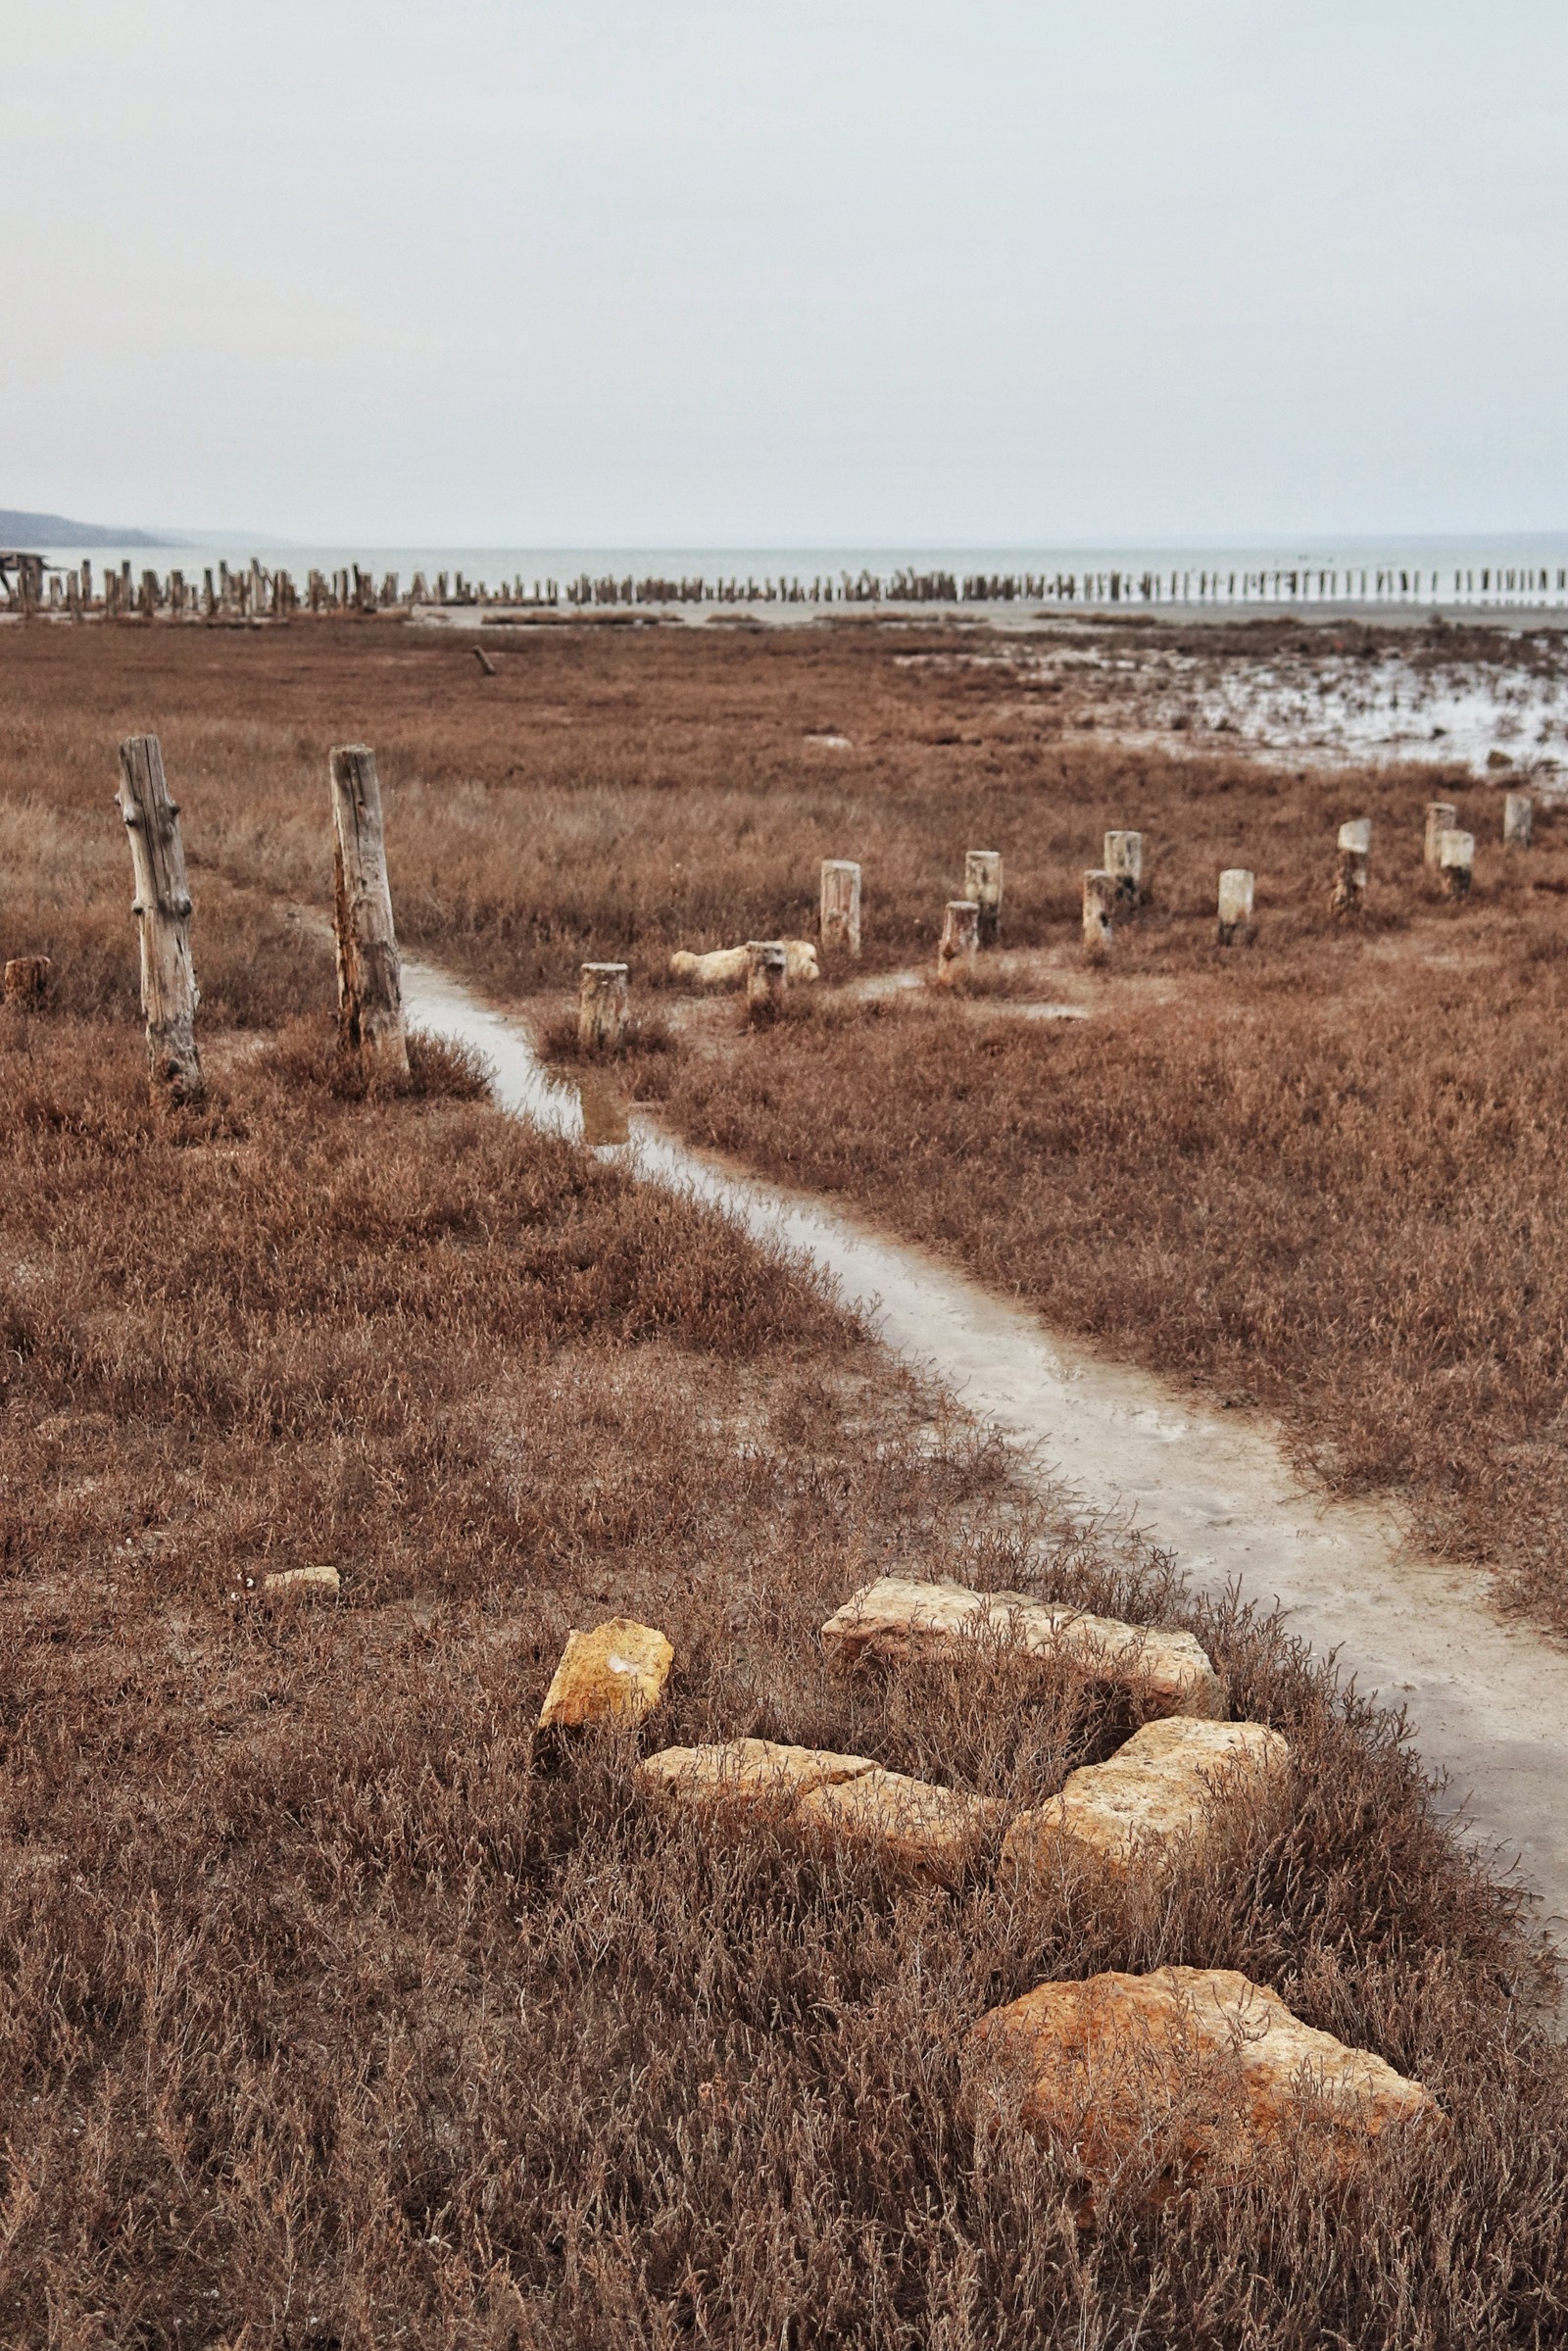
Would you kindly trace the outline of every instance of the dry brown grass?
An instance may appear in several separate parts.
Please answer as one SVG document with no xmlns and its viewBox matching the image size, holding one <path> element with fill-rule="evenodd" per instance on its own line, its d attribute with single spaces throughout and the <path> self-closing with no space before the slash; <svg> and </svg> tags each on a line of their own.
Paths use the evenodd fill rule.
<svg viewBox="0 0 1568 2351">
<path fill-rule="evenodd" d="M 1436 1823 L 1396 1723 L 1345 1695 L 1274 1627 L 1184 1595 L 1157 1559 L 1071 1529 L 1010 1488 L 1000 1454 L 925 1410 L 809 1282 L 764 1260 L 724 1224 L 495 1116 L 460 1060 L 418 1055 L 409 1095 L 361 1101 L 342 1089 L 319 1019 L 264 1042 L 209 1033 L 212 1102 L 201 1115 L 149 1112 L 134 1024 L 55 1015 L 0 1039 L 5 1196 L 0 1996 L 6 2340 L 84 2345 L 856 2345 L 1241 2347 L 1544 2345 L 1561 2324 L 1568 2094 L 1561 2053 L 1527 2022 L 1532 1962 L 1503 1896 Z M 666 1626 L 679 1662 L 657 1740 L 760 1733 L 875 1753 L 894 1766 L 1027 1802 L 1125 1734 L 1115 1699 L 1001 1655 L 971 1678 L 926 1667 L 849 1681 L 823 1675 L 813 1628 L 866 1575 L 911 1561 L 995 1588 L 1024 1586 L 1194 1626 L 1232 1676 L 1236 1706 L 1288 1732 L 1296 1760 L 1289 1803 L 1153 1900 L 1125 1904 L 1083 1883 L 913 1892 L 860 1858 L 806 1856 L 766 1834 L 735 1844 L 649 1815 L 628 1793 L 632 1741 L 613 1735 L 536 1758 L 528 1730 L 566 1626 L 624 1608 Z M 1140 2155 L 1085 2233 L 1068 2157 L 966 2122 L 960 2039 L 978 2013 L 1051 1974 L 1221 1958 L 1277 1986 L 1304 2015 L 1428 2081 L 1459 2127 L 1381 2152 L 1364 2181 L 1328 2196 L 1307 2165 L 1141 2207 L 1161 2147 Z M 318 1561 L 341 1568 L 341 1603 L 266 1606 L 237 1595 L 259 1571 Z"/>
</svg>

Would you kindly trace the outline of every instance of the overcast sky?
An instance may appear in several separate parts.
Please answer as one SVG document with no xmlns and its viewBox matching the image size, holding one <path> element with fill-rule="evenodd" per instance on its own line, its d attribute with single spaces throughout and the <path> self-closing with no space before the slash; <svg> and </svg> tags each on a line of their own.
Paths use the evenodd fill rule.
<svg viewBox="0 0 1568 2351">
<path fill-rule="evenodd" d="M 1568 9 L 1563 0 L 0 0 L 0 502 L 109 522 L 249 527 L 309 542 L 502 545 L 1004 545 L 1568 527 Z"/>
</svg>

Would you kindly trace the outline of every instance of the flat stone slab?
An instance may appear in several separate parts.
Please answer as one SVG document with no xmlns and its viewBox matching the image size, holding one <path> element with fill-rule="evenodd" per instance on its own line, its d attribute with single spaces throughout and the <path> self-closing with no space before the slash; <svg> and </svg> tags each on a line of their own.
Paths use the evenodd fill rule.
<svg viewBox="0 0 1568 2351">
<path fill-rule="evenodd" d="M 574 1726 L 605 1720 L 641 1721 L 660 1701 L 673 1661 L 673 1648 L 662 1632 L 633 1620 L 617 1616 L 586 1632 L 571 1631 L 538 1716 L 538 1729 Z"/>
<path fill-rule="evenodd" d="M 1122 1871 L 1156 1870 L 1179 1849 L 1200 1849 L 1227 1797 L 1254 1795 L 1284 1778 L 1290 1757 L 1286 1739 L 1265 1726 L 1177 1716 L 1146 1724 L 1107 1761 L 1074 1770 L 1055 1798 L 1013 1819 L 1004 1846 L 1004 1861 L 1024 1869 L 1040 1869 L 1067 1849 Z"/>
<path fill-rule="evenodd" d="M 1175 2159 L 1192 2166 L 1244 2169 L 1270 2148 L 1294 2146 L 1310 2131 L 1341 2167 L 1348 2168 L 1381 2132 L 1437 2111 L 1428 2092 L 1368 2050 L 1353 2048 L 1298 2020 L 1276 1993 L 1231 1970 L 1165 1967 L 1144 1976 L 1109 1973 L 1079 1982 L 1051 1982 L 984 2017 L 968 2035 L 971 2053 L 1001 2062 L 1022 2080 L 1021 2120 L 1065 2141 L 1092 2179 L 1108 2174 L 1153 2131 L 1173 2133 Z"/>
<path fill-rule="evenodd" d="M 829 1839 L 841 1837 L 877 1847 L 901 1871 L 948 1884 L 959 1877 L 979 1837 L 1006 1818 L 1004 1805 L 888 1771 L 868 1758 L 747 1739 L 716 1745 L 669 1748 L 643 1761 L 637 1779 L 647 1794 L 740 1816 L 769 1810 L 800 1834 Z"/>
<path fill-rule="evenodd" d="M 1137 1626 L 1085 1613 L 1068 1605 L 1034 1601 L 1021 1594 L 985 1594 L 952 1583 L 885 1576 L 858 1592 L 820 1629 L 829 1654 L 848 1664 L 869 1654 L 898 1658 L 955 1654 L 980 1641 L 1016 1642 L 1031 1654 L 1066 1663 L 1089 1679 L 1111 1681 L 1134 1690 L 1152 1713 L 1219 1718 L 1226 1712 L 1225 1685 L 1194 1635 L 1174 1628 Z"/>
</svg>

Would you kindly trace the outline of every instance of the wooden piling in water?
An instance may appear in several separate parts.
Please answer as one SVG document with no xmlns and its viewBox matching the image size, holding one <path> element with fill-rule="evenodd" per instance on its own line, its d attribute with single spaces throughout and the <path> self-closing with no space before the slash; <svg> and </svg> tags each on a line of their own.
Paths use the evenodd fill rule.
<svg viewBox="0 0 1568 2351">
<path fill-rule="evenodd" d="M 1440 846 L 1442 834 L 1457 825 L 1458 810 L 1454 804 L 1437 802 L 1427 805 L 1424 837 L 1424 863 L 1428 870 L 1436 873 L 1440 867 Z"/>
<path fill-rule="evenodd" d="M 1338 838 L 1338 859 L 1330 911 L 1338 918 L 1354 917 L 1364 910 L 1367 895 L 1372 825 L 1370 818 L 1359 818 L 1342 823 Z"/>
<path fill-rule="evenodd" d="M 1219 877 L 1217 935 L 1218 944 L 1223 947 L 1246 942 L 1253 935 L 1253 918 L 1255 876 L 1250 869 L 1223 869 Z"/>
<path fill-rule="evenodd" d="M 581 965 L 578 1031 L 580 1045 L 585 1051 L 612 1053 L 619 1049 L 624 1039 L 629 1007 L 629 966 L 623 962 L 586 962 Z"/>
<path fill-rule="evenodd" d="M 821 863 L 819 934 L 824 954 L 857 958 L 860 955 L 861 866 L 856 861 L 825 858 Z"/>
<path fill-rule="evenodd" d="M 1116 886 L 1117 908 L 1123 912 L 1135 910 L 1143 899 L 1143 834 L 1137 831 L 1107 831 L 1104 836 L 1102 869 L 1110 874 Z"/>
<path fill-rule="evenodd" d="M 1119 877 L 1106 869 L 1089 869 L 1084 872 L 1082 926 L 1085 947 L 1094 955 L 1102 955 L 1110 949 L 1119 895 Z"/>
<path fill-rule="evenodd" d="M 170 797 L 157 737 L 128 738 L 121 747 L 122 785 L 118 797 L 127 834 L 136 892 L 132 906 L 139 925 L 142 1009 L 145 1016 L 150 1077 L 154 1086 L 175 1102 L 195 1102 L 205 1089 L 193 1025 L 199 999 L 189 945 L 190 901 L 177 807 Z"/>
<path fill-rule="evenodd" d="M 1503 798 L 1502 842 L 1505 850 L 1527 850 L 1532 844 L 1534 803 L 1532 795 L 1526 792 L 1510 792 Z"/>
<path fill-rule="evenodd" d="M 981 949 L 994 948 L 999 943 L 1003 889 L 1003 857 L 1000 852 L 986 850 L 971 850 L 966 853 L 964 875 L 964 899 L 978 906 L 978 944 Z"/>
<path fill-rule="evenodd" d="M 383 816 L 374 753 L 366 746 L 342 746 L 330 753 L 330 791 L 334 835 L 334 908 L 339 1003 L 339 1036 L 343 1050 L 357 1053 L 378 1077 L 407 1077 L 409 1066 L 398 955 L 385 857 Z"/>
<path fill-rule="evenodd" d="M 747 942 L 747 1003 L 752 1016 L 771 1016 L 781 1007 L 786 998 L 788 983 L 788 957 L 786 944 L 781 941 L 760 942 Z"/>
<path fill-rule="evenodd" d="M 1447 828 L 1441 834 L 1439 846 L 1439 862 L 1444 888 L 1448 899 L 1457 901 L 1467 898 L 1472 888 L 1475 839 L 1470 833 L 1456 828 Z"/>
<path fill-rule="evenodd" d="M 980 905 L 972 899 L 949 902 L 945 910 L 944 926 L 939 945 L 936 977 L 939 985 L 952 985 L 972 971 L 979 945 Z"/>
</svg>

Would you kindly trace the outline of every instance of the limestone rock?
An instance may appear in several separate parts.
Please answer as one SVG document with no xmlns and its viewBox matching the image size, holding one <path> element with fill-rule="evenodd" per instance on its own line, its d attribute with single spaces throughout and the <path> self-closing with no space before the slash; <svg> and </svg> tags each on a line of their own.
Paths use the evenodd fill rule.
<svg viewBox="0 0 1568 2351">
<path fill-rule="evenodd" d="M 884 1769 L 870 1759 L 749 1739 L 706 1747 L 668 1749 L 642 1762 L 637 1779 L 649 1794 L 739 1814 L 770 1807 L 798 1833 L 826 1839 L 840 1837 L 877 1846 L 897 1867 L 913 1875 L 951 1884 L 960 1874 L 978 1836 L 1001 1823 L 1005 1808 L 995 1802 L 921 1782 Z"/>
<path fill-rule="evenodd" d="M 267 1573 L 263 1578 L 262 1589 L 264 1594 L 280 1595 L 291 1592 L 305 1593 L 316 1591 L 336 1595 L 340 1589 L 340 1572 L 332 1566 L 318 1564 Z"/>
<path fill-rule="evenodd" d="M 1032 1654 L 1065 1661 L 1088 1678 L 1117 1682 L 1135 1690 L 1151 1713 L 1221 1718 L 1226 1710 L 1224 1684 L 1193 1635 L 1173 1628 L 1136 1626 L 1088 1614 L 1063 1603 L 1040 1603 L 1019 1594 L 984 1594 L 951 1583 L 885 1576 L 857 1592 L 821 1628 L 828 1652 L 849 1664 L 868 1653 L 896 1657 L 952 1654 L 978 1641 L 1013 1641 Z"/>
<path fill-rule="evenodd" d="M 571 1726 L 614 1718 L 636 1724 L 660 1702 L 673 1659 L 673 1648 L 662 1631 L 618 1616 L 585 1633 L 571 1631 L 541 1708 L 537 1727 Z"/>
<path fill-rule="evenodd" d="M 1050 1982 L 983 2018 L 970 2034 L 970 2049 L 1018 2071 L 1024 2083 L 1020 2117 L 1029 2127 L 1047 2130 L 1072 2149 L 1092 2179 L 1110 2171 L 1153 2131 L 1167 2136 L 1173 2160 L 1186 2166 L 1241 2169 L 1273 2146 L 1293 2144 L 1309 2130 L 1346 2168 L 1379 2132 L 1436 2111 L 1429 2093 L 1369 2051 L 1352 2048 L 1298 2020 L 1278 1995 L 1235 1971 L 1167 1966 L 1143 1977 L 1110 1972 L 1083 1982 Z"/>
<path fill-rule="evenodd" d="M 1257 1791 L 1285 1775 L 1289 1749 L 1280 1735 L 1256 1723 L 1226 1723 L 1176 1716 L 1146 1724 L 1107 1761 L 1071 1772 L 1059 1794 L 1043 1807 L 1019 1815 L 1008 1830 L 1003 1859 L 1023 1868 L 1041 1866 L 1065 1845 L 1118 1869 L 1156 1867 L 1178 1841 L 1190 1849 L 1201 1843 L 1227 1792 Z"/>
</svg>

